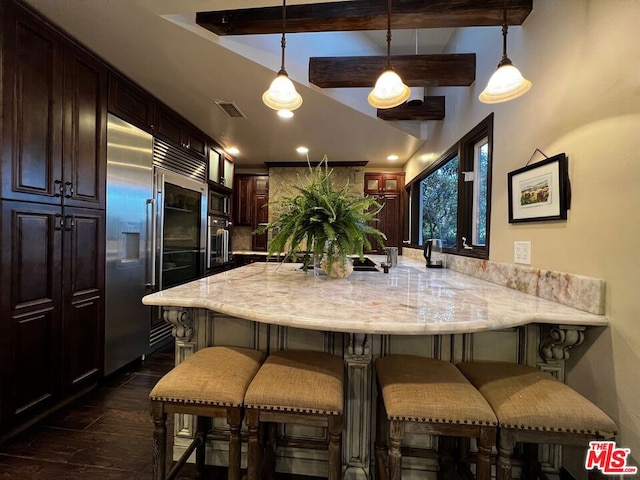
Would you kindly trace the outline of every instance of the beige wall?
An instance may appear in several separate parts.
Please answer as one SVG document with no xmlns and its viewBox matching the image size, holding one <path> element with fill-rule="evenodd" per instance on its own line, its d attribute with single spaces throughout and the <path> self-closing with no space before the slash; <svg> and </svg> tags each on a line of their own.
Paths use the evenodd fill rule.
<svg viewBox="0 0 640 480">
<path fill-rule="evenodd" d="M 513 262 L 513 241 L 527 240 L 532 242 L 532 266 L 575 273 L 605 279 L 607 283 L 607 312 L 612 323 L 607 330 L 588 332 L 586 344 L 578 348 L 569 363 L 568 383 L 592 400 L 614 418 L 620 427 L 619 444 L 630 449 L 636 465 L 640 459 L 640 279 L 640 122 L 640 3 L 636 0 L 535 0 L 533 11 L 521 27 L 511 27 L 508 36 L 508 53 L 513 62 L 534 85 L 528 94 L 511 102 L 492 106 L 482 104 L 476 99 L 501 57 L 501 37 L 499 28 L 467 29 L 453 35 L 449 48 L 451 52 L 477 51 L 477 82 L 469 89 L 446 89 L 446 120 L 429 126 L 429 139 L 406 166 L 408 180 L 412 178 L 491 112 L 495 112 L 490 259 L 495 261 Z M 573 200 L 567 221 L 510 225 L 507 218 L 507 173 L 525 165 L 537 147 L 550 156 L 562 152 L 568 155 Z M 583 474 L 583 452 L 571 451 L 566 454 L 572 471 L 579 479 Z M 437 94 L 439 89 L 430 89 L 429 94 Z"/>
</svg>

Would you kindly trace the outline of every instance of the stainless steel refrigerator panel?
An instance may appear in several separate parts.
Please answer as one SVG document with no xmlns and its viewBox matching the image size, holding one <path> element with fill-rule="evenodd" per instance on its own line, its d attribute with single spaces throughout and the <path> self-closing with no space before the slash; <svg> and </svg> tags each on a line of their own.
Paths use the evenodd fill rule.
<svg viewBox="0 0 640 480">
<path fill-rule="evenodd" d="M 149 344 L 151 309 L 141 303 L 142 297 L 151 291 L 153 280 L 152 252 L 151 247 L 154 214 L 153 195 L 152 136 L 114 116 L 109 115 L 107 143 L 107 212 L 105 351 L 105 374 L 109 374 L 146 353 Z"/>
</svg>

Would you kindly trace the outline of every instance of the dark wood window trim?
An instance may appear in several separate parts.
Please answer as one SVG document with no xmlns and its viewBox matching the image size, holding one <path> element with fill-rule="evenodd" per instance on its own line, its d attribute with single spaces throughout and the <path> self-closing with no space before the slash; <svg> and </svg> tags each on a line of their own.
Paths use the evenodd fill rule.
<svg viewBox="0 0 640 480">
<path fill-rule="evenodd" d="M 422 245 L 419 240 L 421 224 L 419 216 L 420 208 L 420 182 L 425 178 L 440 168 L 457 155 L 459 159 L 457 235 L 457 244 L 455 248 L 444 249 L 446 253 L 485 259 L 489 259 L 491 205 L 493 141 L 493 112 L 451 147 L 436 161 L 411 180 L 406 186 L 409 203 L 407 210 L 409 217 L 407 223 L 410 227 L 410 246 L 421 249 Z M 473 245 L 471 249 L 464 249 L 461 238 L 465 237 L 471 245 L 473 213 L 473 182 L 465 182 L 463 172 L 472 171 L 474 160 L 474 145 L 484 137 L 488 137 L 488 162 L 486 223 L 486 241 L 484 246 Z"/>
</svg>

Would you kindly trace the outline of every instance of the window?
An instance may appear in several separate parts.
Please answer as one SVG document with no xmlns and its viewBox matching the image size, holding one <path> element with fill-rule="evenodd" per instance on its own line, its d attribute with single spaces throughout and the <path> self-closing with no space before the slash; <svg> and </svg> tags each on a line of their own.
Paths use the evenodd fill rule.
<svg viewBox="0 0 640 480">
<path fill-rule="evenodd" d="M 415 245 L 423 245 L 426 239 L 437 238 L 442 240 L 443 248 L 446 252 L 481 258 L 488 258 L 489 250 L 489 235 L 493 115 L 490 115 L 452 147 L 438 160 L 408 185 L 410 204 L 408 211 L 410 215 L 409 223 L 411 243 Z"/>
</svg>

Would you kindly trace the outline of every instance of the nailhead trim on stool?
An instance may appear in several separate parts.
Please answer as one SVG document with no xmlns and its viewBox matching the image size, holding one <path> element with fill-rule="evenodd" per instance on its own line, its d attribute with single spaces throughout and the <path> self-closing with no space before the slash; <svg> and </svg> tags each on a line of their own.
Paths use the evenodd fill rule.
<svg viewBox="0 0 640 480">
<path fill-rule="evenodd" d="M 200 475 L 204 468 L 204 458 L 209 417 L 225 417 L 230 429 L 229 452 L 229 480 L 240 480 L 241 439 L 240 430 L 244 413 L 243 405 L 245 391 L 267 355 L 262 352 L 242 347 L 207 347 L 196 352 L 164 376 L 151 391 L 150 395 L 152 415 L 155 427 L 153 437 L 153 480 L 165 480 L 166 460 L 166 419 L 168 413 L 188 414 L 197 416 L 197 429 L 196 438 L 167 476 L 167 480 L 174 478 L 195 449 L 197 469 Z"/>
<path fill-rule="evenodd" d="M 268 463 L 270 474 L 275 474 L 275 455 L 276 443 L 275 432 L 272 428 L 269 444 L 268 457 L 264 457 L 258 441 L 258 431 L 261 424 L 268 423 L 293 423 L 327 427 L 329 434 L 329 480 L 340 480 L 342 475 L 342 454 L 341 450 L 344 394 L 344 365 L 342 357 L 322 352 L 295 350 L 286 350 L 272 353 L 264 363 L 249 386 L 245 395 L 246 421 L 249 430 L 248 449 L 248 480 L 258 480 L 264 468 L 264 462 Z M 309 448 L 317 448 L 317 445 L 308 444 Z"/>
<path fill-rule="evenodd" d="M 378 383 L 376 446 L 376 463 L 379 480 L 386 480 L 388 472 L 384 468 L 384 445 L 388 444 L 389 468 L 388 474 L 391 480 L 400 480 L 402 458 L 400 448 L 404 433 L 424 433 L 457 437 L 478 438 L 478 452 L 476 466 L 478 480 L 490 480 L 490 453 L 496 439 L 497 419 L 488 403 L 454 365 L 446 361 L 411 355 L 390 355 L 376 360 L 375 366 Z M 383 437 L 384 426 L 389 430 L 389 443 Z"/>
<path fill-rule="evenodd" d="M 459 369 L 488 401 L 497 416 L 499 424 L 498 480 L 511 480 L 511 456 L 516 442 L 585 445 L 591 440 L 610 439 L 615 436 L 617 428 L 614 422 L 601 410 L 574 390 L 547 373 L 530 366 L 504 362 L 469 362 L 456 364 Z"/>
</svg>

